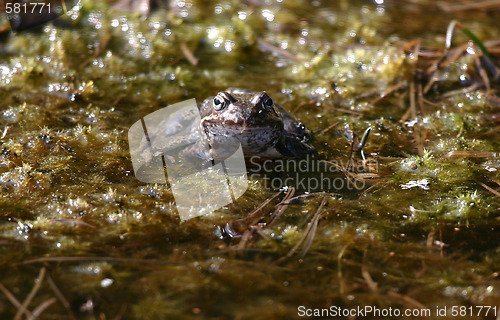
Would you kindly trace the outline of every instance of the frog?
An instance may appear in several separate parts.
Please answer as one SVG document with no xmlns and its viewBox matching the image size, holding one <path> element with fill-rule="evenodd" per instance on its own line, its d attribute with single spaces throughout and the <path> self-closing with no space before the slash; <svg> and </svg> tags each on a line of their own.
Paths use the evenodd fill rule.
<svg viewBox="0 0 500 320">
<path fill-rule="evenodd" d="M 155 131 L 148 134 L 156 137 L 169 136 L 169 139 L 162 139 L 165 143 L 155 143 L 153 148 L 146 148 L 146 141 L 142 142 L 142 154 L 147 163 L 160 153 L 169 154 L 166 161 L 184 162 L 190 159 L 212 162 L 221 161 L 231 156 L 240 145 L 246 159 L 257 156 L 264 159 L 284 157 L 291 158 L 303 158 L 308 155 L 315 154 L 316 150 L 312 144 L 313 134 L 302 122 L 280 105 L 274 101 L 266 91 L 255 91 L 238 88 L 229 88 L 205 99 L 198 107 L 201 120 L 193 121 L 199 115 L 182 113 L 176 114 L 159 123 Z"/>
</svg>

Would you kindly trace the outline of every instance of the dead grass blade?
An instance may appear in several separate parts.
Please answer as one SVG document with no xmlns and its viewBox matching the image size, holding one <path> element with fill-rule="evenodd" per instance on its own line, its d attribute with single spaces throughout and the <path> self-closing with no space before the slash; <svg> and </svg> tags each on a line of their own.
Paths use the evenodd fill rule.
<svg viewBox="0 0 500 320">
<path fill-rule="evenodd" d="M 75 225 L 88 227 L 93 229 L 97 228 L 95 226 L 80 220 L 76 219 L 52 219 L 48 222 L 53 223 L 60 223 L 71 226 L 75 226 Z"/>
<path fill-rule="evenodd" d="M 94 261 L 121 262 L 124 263 L 142 263 L 140 264 L 149 263 L 154 264 L 177 265 L 185 265 L 184 263 L 178 262 L 173 262 L 160 260 L 138 259 L 110 257 L 78 256 L 63 256 L 59 257 L 44 257 L 26 260 L 18 264 L 31 264 L 35 263 L 56 262 L 71 262 Z"/>
<path fill-rule="evenodd" d="M 346 245 L 342 248 L 337 256 L 337 275 L 339 279 L 339 290 L 341 295 L 343 296 L 345 292 L 345 285 L 343 279 L 342 264 L 342 260 L 345 253 L 347 249 L 353 242 L 352 238 Z"/>
<path fill-rule="evenodd" d="M 500 197 L 500 192 L 499 192 L 494 189 L 490 187 L 484 183 L 478 180 L 474 180 L 484 188 L 490 192 L 498 197 Z"/>
<path fill-rule="evenodd" d="M 358 200 L 359 200 L 363 199 L 361 198 L 368 194 L 371 193 L 375 193 L 381 190 L 386 186 L 385 181 L 380 181 L 371 186 L 362 192 L 358 198 Z M 380 188 L 376 189 L 375 188 L 381 185 L 382 183 L 382 185 Z M 372 189 L 375 189 L 373 192 L 372 191 Z"/>
<path fill-rule="evenodd" d="M 388 96 L 395 92 L 405 88 L 407 87 L 407 84 L 405 83 L 401 83 L 391 87 L 374 99 L 374 100 L 369 104 L 374 105 L 378 103 Z"/>
<path fill-rule="evenodd" d="M 429 80 L 426 85 L 423 89 L 423 93 L 426 94 L 431 88 L 434 83 L 439 79 L 438 75 L 439 71 L 458 59 L 465 51 L 469 44 L 465 44 L 455 49 L 450 52 L 451 47 L 452 43 L 453 33 L 456 27 L 459 23 L 455 19 L 449 23 L 446 35 L 445 48 L 440 57 L 428 68 L 426 72 L 430 75 Z"/>
<path fill-rule="evenodd" d="M 70 303 L 68 301 L 61 292 L 51 277 L 50 274 L 47 274 L 46 277 L 48 283 L 52 290 L 55 294 L 64 307 L 68 312 L 68 315 L 71 320 L 76 320 L 76 316 L 74 314 L 71 309 Z"/>
<path fill-rule="evenodd" d="M 88 63 L 89 63 L 103 53 L 107 46 L 111 38 L 111 34 L 110 33 L 106 33 L 100 40 L 98 45 L 93 55 L 89 57 L 80 64 L 78 68 L 80 70 L 86 67 Z"/>
<path fill-rule="evenodd" d="M 252 234 L 252 230 L 248 229 L 247 228 L 243 234 L 240 241 L 237 246 L 236 249 L 236 251 L 242 252 L 245 248 L 247 244 L 250 239 Z"/>
<path fill-rule="evenodd" d="M 426 245 L 428 254 L 431 254 L 432 252 L 433 245 L 434 241 L 434 237 L 436 233 L 435 231 L 431 231 L 427 236 Z"/>
<path fill-rule="evenodd" d="M 489 135 L 495 133 L 496 135 L 499 130 L 500 132 L 500 126 L 496 126 L 498 127 L 495 127 L 487 131 L 482 133 L 475 136 L 475 138 L 478 138 Z"/>
<path fill-rule="evenodd" d="M 137 13 L 141 15 L 141 16 L 145 16 L 149 14 L 151 11 L 151 1 L 149 0 L 123 0 L 116 2 L 112 7 L 112 9 L 126 12 Z"/>
<path fill-rule="evenodd" d="M 32 315 L 32 313 L 24 307 L 10 291 L 1 283 L 0 284 L 0 291 L 2 291 L 9 301 L 16 307 L 24 313 L 27 317 L 31 317 Z"/>
<path fill-rule="evenodd" d="M 289 205 L 289 200 L 294 196 L 296 189 L 293 187 L 291 187 L 284 199 L 279 203 L 277 208 L 273 214 L 271 220 L 267 223 L 266 227 L 270 227 L 274 224 L 287 208 Z"/>
<path fill-rule="evenodd" d="M 466 51 L 469 46 L 469 43 L 465 43 L 450 51 L 448 53 L 447 57 L 439 64 L 439 68 L 442 69 L 447 67 L 451 64 L 459 59 Z"/>
<path fill-rule="evenodd" d="M 449 91 L 441 95 L 441 99 L 446 99 L 452 97 L 456 95 L 468 93 L 476 90 L 481 87 L 481 85 L 477 83 L 475 83 L 468 87 L 461 89 Z"/>
<path fill-rule="evenodd" d="M 426 306 L 414 299 L 406 295 L 399 294 L 393 291 L 389 291 L 388 294 L 394 298 L 396 298 L 402 301 L 402 305 L 404 305 L 408 307 L 409 308 L 428 309 Z"/>
<path fill-rule="evenodd" d="M 414 134 L 413 134 L 415 142 L 418 152 L 420 156 L 423 156 L 424 152 L 424 146 L 422 137 L 421 132 L 421 128 L 419 125 L 415 125 L 414 128 Z M 416 102 L 415 96 L 416 98 L 415 83 L 416 82 L 411 82 L 410 85 L 410 111 L 411 116 L 412 120 L 417 118 Z"/>
<path fill-rule="evenodd" d="M 199 60 L 200 59 L 196 58 L 192 52 L 183 41 L 180 45 L 180 47 L 183 53 L 184 57 L 188 60 L 191 65 L 195 66 L 198 64 Z"/>
<path fill-rule="evenodd" d="M 500 156 L 500 153 L 495 152 L 491 152 L 471 151 L 451 151 L 441 157 L 444 158 L 455 158 L 459 157 L 472 158 L 486 158 L 490 157 L 495 158 Z"/>
<path fill-rule="evenodd" d="M 283 192 L 278 192 L 264 201 L 258 206 L 247 215 L 249 216 L 239 219 L 230 221 L 223 227 L 226 233 L 228 233 L 230 237 L 238 237 L 241 233 L 241 239 L 239 243 L 233 249 L 236 251 L 242 251 L 245 249 L 248 242 L 251 238 L 253 232 L 258 228 L 263 228 L 257 225 L 259 221 L 266 212 L 264 210 L 261 214 L 261 210 L 282 193 Z M 236 226 L 238 231 L 233 232 L 227 232 L 230 230 Z"/>
<path fill-rule="evenodd" d="M 371 291 L 376 294 L 378 293 L 378 288 L 377 284 L 372 278 L 370 274 L 366 265 L 366 259 L 367 251 L 365 248 L 363 255 L 363 260 L 361 269 L 361 273 L 363 278 Z"/>
<path fill-rule="evenodd" d="M 260 204 L 258 207 L 251 211 L 245 219 L 252 218 L 256 216 L 259 212 L 261 210 L 277 197 L 282 194 L 282 192 L 278 192 Z"/>
<path fill-rule="evenodd" d="M 27 319 L 30 320 L 34 320 L 38 318 L 43 312 L 44 310 L 57 301 L 57 299 L 55 298 L 50 298 L 42 303 L 36 308 L 33 311 L 32 316 Z"/>
<path fill-rule="evenodd" d="M 35 279 L 35 284 L 30 292 L 22 304 L 22 308 L 19 308 L 18 311 L 15 316 L 14 319 L 20 319 L 22 314 L 25 312 L 23 311 L 28 309 L 27 308 L 36 294 L 40 288 L 46 273 L 46 268 L 42 267 L 36 280 Z M 29 318 L 33 318 L 33 314 L 29 317 Z"/>
<path fill-rule="evenodd" d="M 341 123 L 341 121 L 337 121 L 335 122 L 331 125 L 324 129 L 320 129 L 320 130 L 315 132 L 314 134 L 317 136 L 320 136 L 324 134 Z"/>
<path fill-rule="evenodd" d="M 451 3 L 438 2 L 438 6 L 444 11 L 449 12 L 453 12 L 471 10 L 483 10 L 495 8 L 500 6 L 500 0 L 484 0 L 482 1 L 469 1 L 461 3 L 455 3 L 449 4 Z"/>
<path fill-rule="evenodd" d="M 307 68 L 311 67 L 309 63 L 301 59 L 287 51 L 278 47 L 274 46 L 263 40 L 259 39 L 258 44 L 259 48 L 263 51 L 269 51 L 276 55 L 284 57 L 289 59 L 295 62 L 299 63 L 303 65 Z"/>
<path fill-rule="evenodd" d="M 424 260 L 421 261 L 422 266 L 421 270 L 416 273 L 415 276 L 416 279 L 420 278 L 423 274 L 424 275 L 427 270 L 427 266 Z"/>
<path fill-rule="evenodd" d="M 312 227 L 311 227 L 302 249 L 298 256 L 299 258 L 303 258 L 307 253 L 311 246 L 316 234 L 318 224 L 323 215 L 318 213 L 313 216 L 313 218 L 311 222 Z M 323 198 L 326 199 L 326 198 L 327 197 Z"/>
<path fill-rule="evenodd" d="M 298 249 L 307 238 L 310 237 L 314 238 L 315 234 L 315 229 L 313 233 L 311 231 L 315 224 L 317 228 L 317 221 L 315 220 L 319 220 L 322 216 L 324 206 L 328 197 L 324 196 L 321 203 L 313 217 L 311 221 L 306 228 L 303 235 L 296 244 L 288 253 L 287 255 L 277 260 L 276 263 L 278 263 L 282 261 L 291 257 Z M 308 249 L 302 252 L 300 253 L 306 254 L 309 248 L 307 248 Z M 312 242 L 312 238 L 311 240 L 307 240 Z M 306 249 L 306 245 L 305 247 L 304 245 L 304 249 Z"/>
<path fill-rule="evenodd" d="M 119 313 L 111 320 L 120 320 L 123 316 L 125 313 L 127 309 L 127 305 L 125 304 L 123 304 L 119 311 Z"/>
<path fill-rule="evenodd" d="M 474 57 L 474 61 L 479 74 L 488 92 L 491 90 L 490 81 L 485 69 L 482 66 L 479 58 L 477 55 Z"/>
</svg>

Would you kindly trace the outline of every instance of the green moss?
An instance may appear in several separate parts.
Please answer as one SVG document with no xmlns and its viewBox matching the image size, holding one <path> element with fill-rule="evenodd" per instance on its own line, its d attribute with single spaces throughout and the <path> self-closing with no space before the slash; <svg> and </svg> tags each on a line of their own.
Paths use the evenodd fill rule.
<svg viewBox="0 0 500 320">
<path fill-rule="evenodd" d="M 500 291 L 492 279 L 497 278 L 500 251 L 498 220 L 499 143 L 497 136 L 497 84 L 492 80 L 490 93 L 480 86 L 473 91 L 443 95 L 481 81 L 471 55 L 465 55 L 442 69 L 423 101 L 416 100 L 416 118 L 410 118 L 409 84 L 416 79 L 425 87 L 428 73 L 413 73 L 430 59 L 429 55 L 416 58 L 407 45 L 414 39 L 420 39 L 423 53 L 444 47 L 442 41 L 449 20 L 458 18 L 484 42 L 500 35 L 494 16 L 433 14 L 434 4 L 408 6 L 404 4 L 377 5 L 359 1 L 298 1 L 255 2 L 186 0 L 162 2 L 147 16 L 110 10 L 110 3 L 85 1 L 61 21 L 29 31 L 1 35 L 0 44 L 0 264 L 3 285 L 21 301 L 27 296 L 42 265 L 68 301 L 77 318 L 116 318 L 131 319 L 181 318 L 262 319 L 296 317 L 299 304 L 311 307 L 379 305 L 403 309 L 410 298 L 424 305 L 495 305 Z M 348 164 L 353 132 L 359 136 L 368 127 L 373 128 L 364 151 L 373 167 L 363 166 L 359 153 L 353 155 L 355 163 L 351 178 L 364 183 L 362 190 L 335 189 L 336 196 L 328 195 L 317 226 L 308 228 L 325 194 L 304 194 L 300 191 L 279 218 L 268 226 L 285 192 L 261 210 L 247 233 L 248 214 L 279 190 L 263 189 L 264 178 L 251 178 L 247 192 L 235 202 L 210 215 L 181 222 L 169 185 L 140 183 L 133 175 L 126 132 L 135 121 L 160 108 L 192 97 L 200 101 L 229 86 L 268 91 L 276 101 L 293 112 L 315 133 L 319 159 Z M 29 307 L 29 311 L 55 295 L 46 279 Z M 216 235 L 217 226 L 230 222 L 242 237 L 220 240 Z M 69 313 L 62 303 L 55 302 L 40 318 L 67 318 Z M 12 319 L 17 311 L 0 293 L 0 314 Z M 465 43 L 466 37 L 457 30 L 453 45 Z M 208 179 L 190 180 L 190 184 L 210 187 Z M 186 48 L 199 61 L 195 66 L 185 57 Z M 407 189 L 402 187 L 425 179 L 429 183 Z M 288 259 L 283 259 L 302 238 L 303 242 Z M 340 169 L 327 177 L 344 179 Z M 103 285 L 103 279 L 113 279 L 110 286 Z M 317 177 L 318 171 L 304 176 Z"/>
</svg>

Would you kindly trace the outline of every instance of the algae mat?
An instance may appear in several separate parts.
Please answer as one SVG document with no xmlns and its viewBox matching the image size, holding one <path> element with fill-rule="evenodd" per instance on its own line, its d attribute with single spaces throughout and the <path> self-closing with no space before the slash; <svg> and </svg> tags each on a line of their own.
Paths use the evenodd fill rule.
<svg viewBox="0 0 500 320">
<path fill-rule="evenodd" d="M 0 314 L 2 319 L 279 319 L 302 318 L 398 319 L 409 318 L 454 319 L 498 319 L 500 295 L 500 218 L 499 99 L 500 11 L 495 1 L 477 2 L 387 1 L 216 1 L 154 1 L 146 12 L 131 4 L 127 13 L 110 3 L 84 1 L 58 20 L 23 32 L 7 32 L 8 20 L 0 20 L 0 247 Z M 231 86 L 266 92 L 302 120 L 315 134 L 316 157 L 304 165 L 284 160 L 249 165 L 248 190 L 241 198 L 209 215 L 180 222 L 169 185 L 141 183 L 133 174 L 127 138 L 127 128 L 144 116 L 168 105 L 195 97 L 199 101 Z M 366 127 L 372 130 L 363 150 L 365 161 L 356 146 Z M 320 185 L 325 179 L 336 184 Z"/>
</svg>

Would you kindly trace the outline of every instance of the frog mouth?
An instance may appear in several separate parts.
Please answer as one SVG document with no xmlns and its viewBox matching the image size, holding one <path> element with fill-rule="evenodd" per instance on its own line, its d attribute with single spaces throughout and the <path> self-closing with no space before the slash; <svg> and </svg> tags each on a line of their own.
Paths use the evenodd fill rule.
<svg viewBox="0 0 500 320">
<path fill-rule="evenodd" d="M 215 119 L 205 118 L 203 121 L 203 126 L 207 128 L 211 129 L 215 131 L 219 130 L 223 131 L 226 130 L 230 130 L 234 132 L 238 132 L 242 133 L 248 131 L 274 130 L 283 130 L 283 126 L 282 122 L 271 121 L 267 121 L 259 119 L 256 122 L 256 119 L 239 120 L 237 121 L 225 119 L 222 123 Z"/>
</svg>

